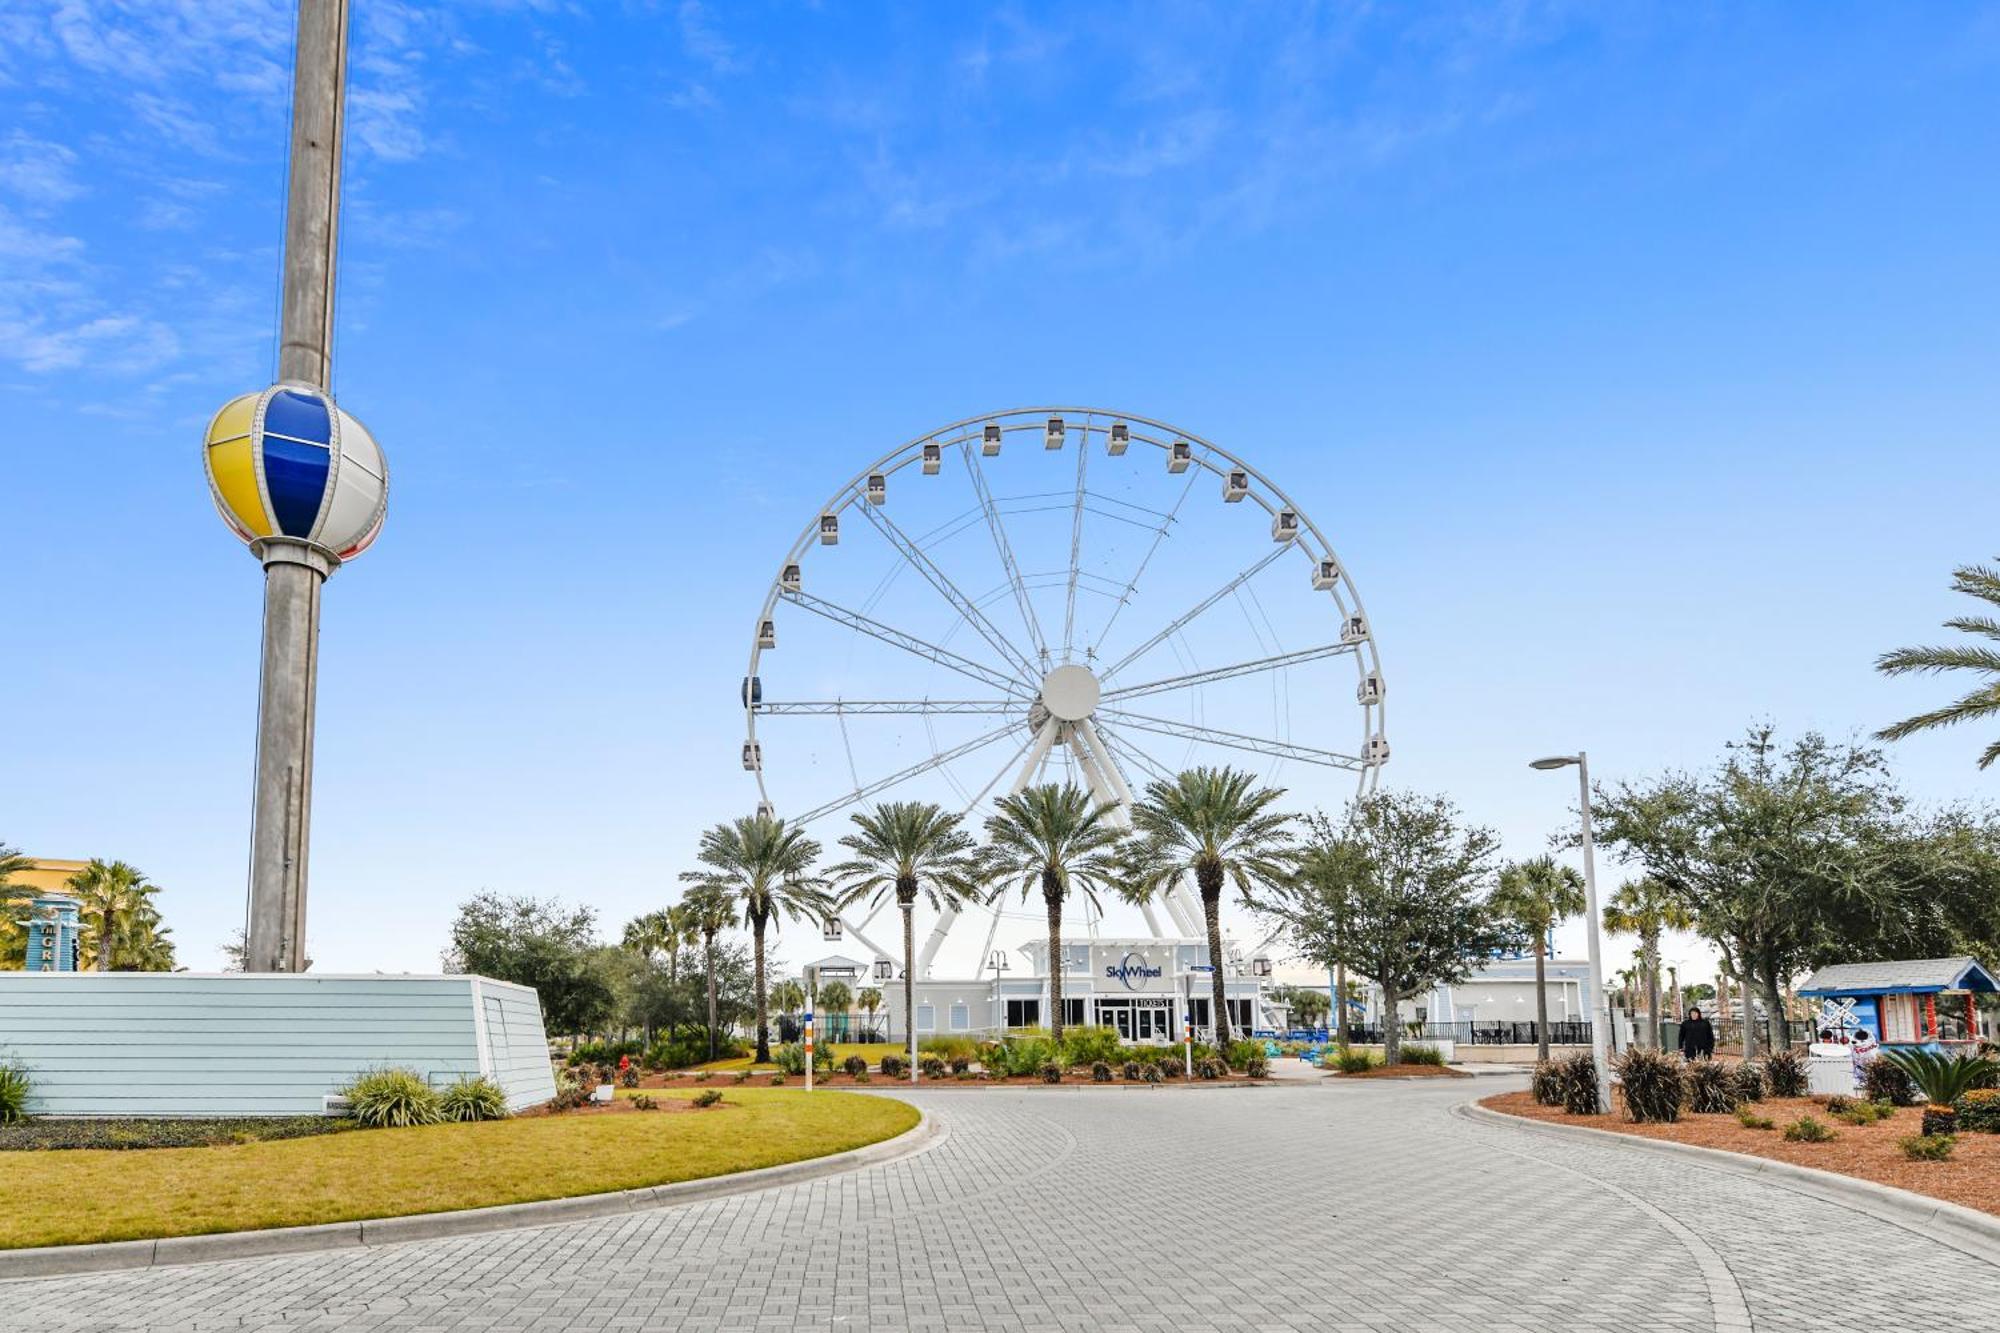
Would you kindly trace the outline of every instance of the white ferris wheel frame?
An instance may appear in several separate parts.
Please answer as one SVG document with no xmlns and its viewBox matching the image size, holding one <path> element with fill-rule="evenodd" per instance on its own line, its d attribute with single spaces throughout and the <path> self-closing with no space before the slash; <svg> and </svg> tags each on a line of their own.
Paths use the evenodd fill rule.
<svg viewBox="0 0 2000 1333">
<path fill-rule="evenodd" d="M 1316 574 L 1329 561 L 1335 573 L 1328 593 L 1343 631 L 1338 642 L 1106 690 L 1091 714 L 1072 724 L 1047 714 L 1028 740 L 965 807 L 970 814 L 1018 762 L 1014 792 L 1029 784 L 1057 742 L 1065 743 L 1095 797 L 1116 807 L 1113 817 L 1129 824 L 1133 796 L 1117 755 L 1156 774 L 1158 764 L 1094 722 L 1101 715 L 1111 725 L 1355 771 L 1359 794 L 1373 790 L 1386 755 L 1386 693 L 1377 642 L 1352 575 L 1324 533 L 1291 496 L 1248 461 L 1203 436 L 1142 415 L 1078 406 L 1016 407 L 964 418 L 899 445 L 853 475 L 814 515 L 783 559 L 754 622 L 742 695 L 746 724 L 745 756 L 758 788 L 760 809 L 777 814 L 764 780 L 758 714 L 991 714 L 1005 717 L 1004 725 L 932 755 L 929 760 L 867 783 L 794 819 L 808 824 L 1001 740 L 1020 726 L 1019 710 L 1040 708 L 1041 677 L 1055 665 L 1071 663 L 1087 466 L 1093 433 L 1108 441 L 1113 424 L 1126 425 L 1130 443 L 1151 445 L 1170 456 L 1177 443 L 1189 446 L 1191 465 L 1223 479 L 1241 471 L 1251 484 L 1243 495 L 1273 517 L 1295 515 L 1299 530 L 1103 672 L 1105 682 L 1295 547 Z M 1362 726 L 1360 754 L 1348 755 L 1129 712 L 1112 706 L 1119 700 L 1344 654 L 1354 658 L 1358 692 L 1374 681 L 1373 698 L 1357 699 Z M 938 700 L 786 702 L 761 700 L 763 629 L 784 601 L 1000 690 L 1000 700 Z M 1059 417 L 1078 450 L 1064 636 L 1061 660 L 1053 662 L 980 463 L 985 426 L 997 423 L 1003 435 L 1045 431 Z M 1002 670 L 800 590 L 787 591 L 783 573 L 820 544 L 823 518 L 858 511 L 1000 657 Z M 997 629 L 980 608 L 995 597 L 966 595 L 867 496 L 869 481 L 922 463 L 929 444 L 964 461 L 1034 657 Z M 1185 884 L 1161 897 L 1176 932 L 1183 937 L 1203 934 L 1201 909 Z M 1192 477 L 1119 597 L 1122 612 L 1193 490 Z M 943 912 L 919 953 L 918 976 L 925 976 L 960 913 Z M 858 924 L 842 919 L 842 925 L 879 957 L 894 957 L 864 934 L 879 908 Z M 978 967 L 983 977 L 1001 914 L 996 903 Z M 1154 936 L 1165 937 L 1150 905 L 1141 909 Z"/>
</svg>

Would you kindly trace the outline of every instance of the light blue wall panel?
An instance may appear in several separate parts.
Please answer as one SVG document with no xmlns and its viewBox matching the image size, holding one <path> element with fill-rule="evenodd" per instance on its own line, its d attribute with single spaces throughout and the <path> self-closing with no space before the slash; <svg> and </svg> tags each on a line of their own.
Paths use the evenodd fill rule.
<svg viewBox="0 0 2000 1333">
<path fill-rule="evenodd" d="M 539 1005 L 532 989 L 465 976 L 332 976 L 261 974 L 0 973 L 0 1059 L 26 1065 L 34 1082 L 34 1114 L 90 1116 L 182 1115 L 205 1116 L 321 1114 L 328 1098 L 364 1069 L 393 1064 L 416 1069 L 440 1087 L 460 1077 L 485 1074 L 501 1084 L 516 1109 L 554 1095 Z M 489 1029 L 495 1009 L 506 1019 L 498 1036 Z"/>
</svg>

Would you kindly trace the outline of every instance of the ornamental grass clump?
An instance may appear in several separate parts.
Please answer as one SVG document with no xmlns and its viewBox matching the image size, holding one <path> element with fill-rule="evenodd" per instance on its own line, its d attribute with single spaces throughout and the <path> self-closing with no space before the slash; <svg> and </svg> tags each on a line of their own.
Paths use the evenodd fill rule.
<svg viewBox="0 0 2000 1333">
<path fill-rule="evenodd" d="M 1123 1062 L 1120 1070 L 1121 1076 L 1125 1081 L 1138 1081 L 1142 1078 L 1142 1066 L 1139 1061 L 1128 1059 Z M 1149 1061 L 1143 1068 L 1148 1069 L 1155 1068 Z"/>
<path fill-rule="evenodd" d="M 1672 1123 L 1677 1121 L 1688 1096 L 1687 1081 L 1683 1065 L 1677 1057 L 1649 1048 L 1633 1048 L 1618 1060 L 1614 1067 L 1619 1076 L 1628 1117 L 1635 1123 Z"/>
<path fill-rule="evenodd" d="M 1267 1058 L 1260 1054 L 1246 1061 L 1244 1067 L 1244 1072 L 1247 1077 L 1254 1079 L 1262 1079 L 1268 1077 L 1269 1071 Z"/>
<path fill-rule="evenodd" d="M 349 1116 L 362 1125 L 378 1128 L 436 1124 L 442 1119 L 440 1098 L 421 1075 L 409 1068 L 388 1067 L 366 1071 L 354 1079 L 341 1093 L 349 1105 Z"/>
<path fill-rule="evenodd" d="M 1542 1060 L 1536 1064 L 1531 1076 L 1531 1096 L 1537 1105 L 1552 1107 L 1563 1105 L 1561 1077 L 1554 1060 Z"/>
<path fill-rule="evenodd" d="M 32 1091 L 32 1081 L 25 1067 L 18 1064 L 0 1065 L 0 1125 L 14 1124 L 27 1119 L 27 1104 Z"/>
<path fill-rule="evenodd" d="M 1195 1068 L 1196 1076 L 1200 1079 L 1210 1081 L 1218 1080 L 1227 1072 L 1223 1062 L 1217 1058 L 1209 1057 L 1197 1062 Z"/>
<path fill-rule="evenodd" d="M 1684 1076 L 1687 1089 L 1688 1110 L 1698 1114 L 1726 1114 L 1736 1109 L 1739 1098 L 1734 1070 L 1714 1060 L 1699 1060 L 1685 1067 Z"/>
<path fill-rule="evenodd" d="M 1405 1064 L 1442 1068 L 1445 1063 L 1441 1050 L 1438 1046 L 1423 1044 L 1411 1044 L 1400 1047 L 1400 1061 Z"/>
<path fill-rule="evenodd" d="M 1783 1138 L 1789 1142 L 1826 1143 L 1838 1139 L 1838 1133 L 1812 1115 L 1808 1114 L 1784 1127 Z"/>
<path fill-rule="evenodd" d="M 867 1060 L 859 1055 L 849 1055 L 842 1063 L 842 1070 L 851 1077 L 860 1077 L 868 1072 Z"/>
<path fill-rule="evenodd" d="M 1805 1054 L 1797 1049 L 1788 1048 L 1771 1052 L 1763 1064 L 1769 1095 L 1775 1098 L 1795 1098 L 1805 1095 L 1808 1083 Z"/>
<path fill-rule="evenodd" d="M 1898 1138 L 1898 1147 L 1907 1159 L 1925 1161 L 1944 1161 L 1949 1159 L 1957 1144 L 1956 1138 L 1948 1133 L 1908 1135 Z"/>
<path fill-rule="evenodd" d="M 1051 1060 L 1042 1065 L 1038 1075 L 1044 1084 L 1058 1084 L 1062 1081 L 1063 1071 L 1062 1066 Z"/>
<path fill-rule="evenodd" d="M 943 1058 L 932 1055 L 922 1056 L 920 1063 L 920 1073 L 923 1078 L 936 1080 L 942 1079 L 947 1071 L 947 1065 Z"/>
<path fill-rule="evenodd" d="M 1566 1113 L 1576 1115 L 1593 1115 L 1603 1113 L 1606 1108 L 1601 1103 L 1597 1078 L 1597 1067 L 1593 1055 L 1579 1052 L 1553 1061 L 1560 1088 L 1560 1102 Z"/>
<path fill-rule="evenodd" d="M 879 1072 L 884 1076 L 890 1078 L 899 1078 L 905 1076 L 908 1071 L 908 1064 L 905 1058 L 895 1055 L 883 1055 L 879 1063 Z"/>
<path fill-rule="evenodd" d="M 723 1099 L 723 1095 L 719 1089 L 706 1089 L 696 1095 L 692 1100 L 694 1106 L 706 1109 L 720 1104 Z"/>
<path fill-rule="evenodd" d="M 1747 1061 L 1734 1065 L 1732 1081 L 1738 1103 L 1753 1103 L 1763 1100 L 1768 1090 L 1765 1072 L 1756 1062 Z"/>
<path fill-rule="evenodd" d="M 1108 1083 L 1112 1081 L 1113 1076 L 1110 1064 L 1102 1059 L 1091 1063 L 1091 1074 L 1093 1082 L 1100 1083 Z"/>
<path fill-rule="evenodd" d="M 1883 1101 L 1899 1107 L 1914 1106 L 1917 1099 L 1917 1085 L 1907 1070 L 1884 1052 L 1866 1063 L 1862 1068 L 1861 1089 L 1863 1096 L 1869 1101 Z"/>
<path fill-rule="evenodd" d="M 465 1123 L 505 1119 L 509 1114 L 505 1092 L 489 1079 L 477 1077 L 459 1079 L 444 1090 L 437 1100 L 440 1117 L 445 1122 Z"/>
<path fill-rule="evenodd" d="M 1377 1059 L 1369 1052 L 1344 1046 L 1338 1049 L 1333 1059 L 1333 1065 L 1338 1072 L 1344 1074 L 1358 1074 L 1366 1072 L 1377 1065 Z"/>
<path fill-rule="evenodd" d="M 1162 1067 L 1156 1063 L 1147 1063 L 1141 1067 L 1141 1076 L 1143 1081 L 1149 1084 L 1160 1084 L 1163 1080 Z"/>
<path fill-rule="evenodd" d="M 1736 1117 L 1740 1125 L 1747 1129 L 1764 1131 L 1773 1130 L 1776 1126 L 1775 1121 L 1770 1117 L 1758 1114 L 1745 1104 L 1737 1108 Z"/>
</svg>

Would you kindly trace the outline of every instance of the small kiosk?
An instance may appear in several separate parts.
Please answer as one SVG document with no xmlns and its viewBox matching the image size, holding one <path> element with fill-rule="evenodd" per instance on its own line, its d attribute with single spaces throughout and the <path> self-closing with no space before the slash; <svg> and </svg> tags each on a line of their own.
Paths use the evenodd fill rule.
<svg viewBox="0 0 2000 1333">
<path fill-rule="evenodd" d="M 1820 1001 L 1809 1058 L 1813 1092 L 1852 1092 L 1858 1084 L 1861 1067 L 1883 1048 L 1975 1053 L 1980 1040 L 1975 995 L 2000 992 L 2000 983 L 1991 971 L 1969 955 L 1951 958 L 1837 964 L 1817 970 L 1796 993 L 1802 998 Z"/>
</svg>

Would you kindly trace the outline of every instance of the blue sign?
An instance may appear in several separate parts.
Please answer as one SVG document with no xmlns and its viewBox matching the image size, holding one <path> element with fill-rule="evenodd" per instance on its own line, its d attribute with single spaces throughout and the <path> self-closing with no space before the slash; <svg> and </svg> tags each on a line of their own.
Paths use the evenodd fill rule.
<svg viewBox="0 0 2000 1333">
<path fill-rule="evenodd" d="M 1137 983 L 1146 979 L 1158 979 L 1164 974 L 1161 966 L 1149 965 L 1143 957 L 1135 953 L 1127 953 L 1119 965 L 1105 968 L 1106 976 L 1120 981 L 1129 990 L 1135 990 L 1139 988 Z"/>
</svg>

